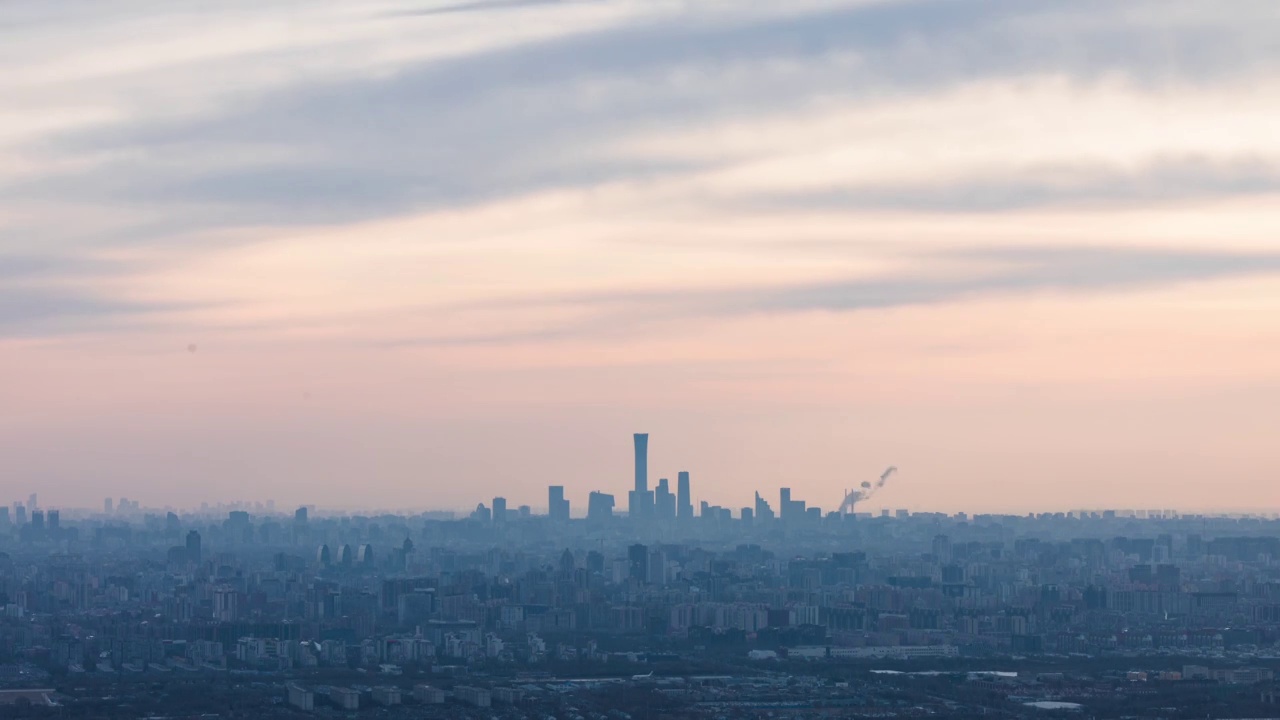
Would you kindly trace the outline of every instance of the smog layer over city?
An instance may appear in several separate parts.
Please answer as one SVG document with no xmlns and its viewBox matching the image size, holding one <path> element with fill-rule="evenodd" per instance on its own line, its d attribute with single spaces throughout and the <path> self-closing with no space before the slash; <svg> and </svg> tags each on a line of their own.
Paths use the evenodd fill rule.
<svg viewBox="0 0 1280 720">
<path fill-rule="evenodd" d="M 1271 0 L 0 0 L 0 719 L 813 720 L 820 718 L 1280 718 L 1280 11 Z"/>
</svg>

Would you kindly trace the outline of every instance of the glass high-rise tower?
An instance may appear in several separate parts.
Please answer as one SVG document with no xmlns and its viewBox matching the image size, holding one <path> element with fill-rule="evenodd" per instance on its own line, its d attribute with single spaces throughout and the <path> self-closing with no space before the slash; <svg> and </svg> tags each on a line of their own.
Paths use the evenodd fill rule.
<svg viewBox="0 0 1280 720">
<path fill-rule="evenodd" d="M 629 497 L 629 512 L 632 517 L 647 518 L 653 514 L 653 496 L 648 489 L 648 433 L 637 433 L 633 435 L 635 454 L 635 479 L 634 488 Z"/>
</svg>

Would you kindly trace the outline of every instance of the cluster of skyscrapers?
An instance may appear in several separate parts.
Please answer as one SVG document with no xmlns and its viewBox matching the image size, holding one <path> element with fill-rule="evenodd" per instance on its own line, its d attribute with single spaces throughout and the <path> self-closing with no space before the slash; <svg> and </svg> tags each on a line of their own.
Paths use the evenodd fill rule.
<svg viewBox="0 0 1280 720">
<path fill-rule="evenodd" d="M 59 537 L 61 531 L 60 512 L 55 509 L 46 511 L 38 506 L 36 493 L 32 493 L 26 502 L 13 502 L 11 516 L 9 507 L 0 505 L 0 533 L 16 526 L 23 537 L 28 539 L 53 538 Z"/>
<path fill-rule="evenodd" d="M 671 520 L 692 518 L 693 514 L 689 471 L 680 471 L 677 476 L 677 490 L 675 494 L 671 493 L 668 478 L 660 478 L 654 491 L 649 489 L 648 465 L 648 443 L 649 437 L 647 433 L 636 433 L 633 437 L 635 474 L 633 490 L 628 495 L 628 511 L 632 517 L 640 519 Z"/>
<path fill-rule="evenodd" d="M 649 485 L 648 450 L 649 434 L 637 433 L 633 435 L 634 451 L 634 487 L 628 494 L 628 514 L 632 518 L 644 521 L 667 522 L 690 519 L 696 516 L 692 499 L 690 474 L 687 470 L 678 472 L 676 490 L 672 493 L 669 478 L 660 478 L 652 490 Z M 589 495 L 586 516 L 589 521 L 603 521 L 613 518 L 617 504 L 614 494 L 593 490 Z M 527 505 L 509 512 L 506 498 L 494 497 L 490 508 L 480 504 L 471 516 L 476 519 L 504 522 L 511 512 L 525 518 L 532 513 Z M 552 521 L 568 521 L 571 516 L 571 503 L 565 496 L 565 488 L 561 485 L 548 486 L 547 515 Z M 723 512 L 723 508 L 713 507 L 704 502 L 703 514 Z"/>
<path fill-rule="evenodd" d="M 649 437 L 647 433 L 637 433 L 633 435 L 634 451 L 634 487 L 628 494 L 628 514 L 635 519 L 645 521 L 668 522 L 693 518 L 694 512 L 691 496 L 690 473 L 686 471 L 679 471 L 676 492 L 672 494 L 668 478 L 660 478 L 655 488 L 651 490 L 649 486 L 648 446 Z M 600 521 L 612 518 L 615 505 L 614 495 L 593 490 L 589 497 L 587 519 Z M 551 487 L 551 517 L 568 519 L 568 502 L 563 500 L 563 487 Z"/>
<path fill-rule="evenodd" d="M 668 478 L 660 478 L 651 490 L 649 479 L 649 434 L 636 432 L 633 436 L 634 454 L 634 486 L 627 494 L 627 514 L 632 521 L 662 525 L 692 520 L 695 516 L 721 522 L 733 519 L 736 513 L 731 509 L 702 501 L 695 512 L 689 471 L 678 471 L 674 494 Z M 824 513 L 819 507 L 807 506 L 803 500 L 793 499 L 790 488 L 780 488 L 778 513 L 757 491 L 753 505 L 740 508 L 736 514 L 738 519 L 746 522 L 779 520 L 791 523 L 810 521 L 821 521 L 825 518 L 839 519 L 840 513 Z M 490 508 L 481 503 L 471 515 L 473 520 L 500 523 L 514 517 L 527 518 L 533 513 L 527 504 L 509 511 L 505 497 L 494 497 Z M 593 490 L 588 497 L 586 519 L 591 522 L 605 522 L 615 517 L 617 503 L 614 494 Z M 571 518 L 571 504 L 562 485 L 548 486 L 547 516 L 551 521 L 566 522 Z"/>
<path fill-rule="evenodd" d="M 649 434 L 637 433 L 633 435 L 634 451 L 634 487 L 628 494 L 628 514 L 634 520 L 664 524 L 692 519 L 695 515 L 689 471 L 678 471 L 676 490 L 673 495 L 668 478 L 660 478 L 652 491 L 649 485 Z M 738 518 L 745 521 L 779 519 L 790 522 L 821 519 L 825 516 L 819 507 L 807 507 L 805 501 L 791 498 L 791 488 L 780 488 L 779 509 L 777 515 L 766 500 L 756 493 L 753 506 L 740 508 Z M 613 517 L 615 499 L 613 495 L 593 490 L 589 496 L 587 520 L 603 521 Z M 552 520 L 568 520 L 570 516 L 569 501 L 565 499 L 563 486 L 550 486 L 548 499 L 549 515 Z M 702 501 L 697 516 L 718 520 L 730 520 L 734 514 L 731 509 Z M 495 498 L 495 509 L 501 502 L 505 508 L 505 499 Z"/>
</svg>

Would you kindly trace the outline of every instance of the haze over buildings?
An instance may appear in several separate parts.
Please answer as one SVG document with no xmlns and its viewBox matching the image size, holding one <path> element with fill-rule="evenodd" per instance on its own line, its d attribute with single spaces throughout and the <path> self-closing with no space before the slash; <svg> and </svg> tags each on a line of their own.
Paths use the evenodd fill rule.
<svg viewBox="0 0 1280 720">
<path fill-rule="evenodd" d="M 122 495 L 149 508 L 272 498 L 291 506 L 437 508 L 564 506 L 546 488 L 561 486 L 573 517 L 628 510 L 696 515 L 702 501 L 757 513 L 755 489 L 779 516 L 800 511 L 775 490 L 832 511 L 842 494 L 894 463 L 911 470 L 888 507 L 954 511 L 1134 507 L 1243 510 L 1280 507 L 1280 454 L 1273 450 L 1280 385 L 1280 46 L 1273 2 L 1176 0 L 1004 2 L 921 0 L 454 2 L 435 0 L 132 3 L 11 0 L 0 5 L 0 484 L 59 509 Z M 638 429 L 655 437 L 646 467 L 626 438 Z"/>
<path fill-rule="evenodd" d="M 812 718 L 1264 718 L 1280 707 L 1280 86 L 1280 4 L 1271 0 L 167 0 L 0 0 L 0 718 L 503 720 L 796 720 Z"/>
<path fill-rule="evenodd" d="M 787 486 L 754 493 L 754 505 L 730 508 L 701 488 L 697 472 L 677 472 L 677 493 L 670 492 L 664 435 L 632 435 L 631 460 L 643 472 L 592 492 L 584 519 L 564 485 L 548 486 L 546 513 L 496 497 L 465 515 L 396 511 L 368 514 L 245 502 L 164 513 L 118 497 L 94 509 L 63 512 L 33 494 L 0 516 L 0 715 L 17 718 L 84 715 L 211 718 L 223 714 L 269 719 L 315 716 L 531 720 L 562 716 L 610 720 L 651 716 L 733 720 L 771 716 L 1037 718 L 1043 708 L 1081 710 L 1100 716 L 1269 717 L 1280 700 L 1275 664 L 1280 642 L 1280 518 L 1194 515 L 1162 509 L 1053 512 L 1031 515 L 834 512 Z M 630 516 L 613 511 L 615 486 L 642 501 Z M 659 477 L 652 490 L 636 490 L 646 471 Z"/>
</svg>

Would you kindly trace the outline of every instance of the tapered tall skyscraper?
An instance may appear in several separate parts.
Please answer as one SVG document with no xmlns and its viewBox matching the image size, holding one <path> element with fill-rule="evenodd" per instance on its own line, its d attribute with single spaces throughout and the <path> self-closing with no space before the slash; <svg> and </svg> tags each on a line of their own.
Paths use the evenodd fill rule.
<svg viewBox="0 0 1280 720">
<path fill-rule="evenodd" d="M 634 488 L 629 497 L 629 513 L 632 517 L 641 518 L 647 518 L 653 514 L 653 497 L 648 488 L 648 433 L 637 433 L 633 435 L 635 454 L 635 480 Z"/>
<path fill-rule="evenodd" d="M 648 489 L 647 461 L 648 439 L 648 433 L 635 433 L 634 437 L 635 459 L 635 481 L 634 490 L 639 494 L 646 493 Z"/>
</svg>

